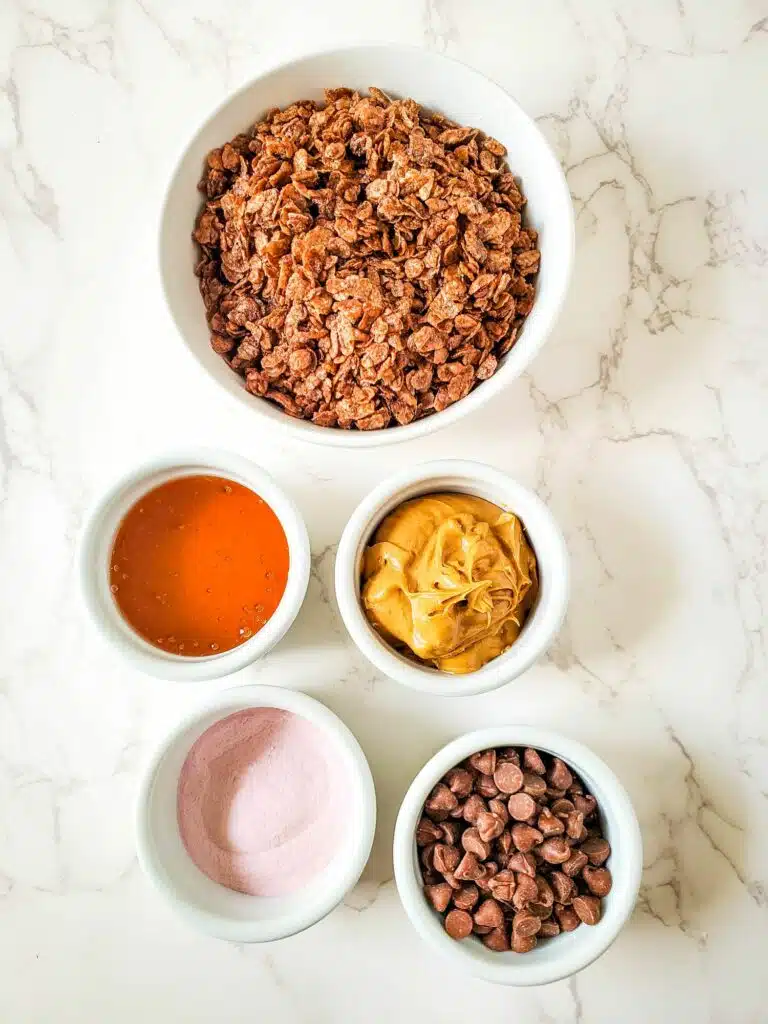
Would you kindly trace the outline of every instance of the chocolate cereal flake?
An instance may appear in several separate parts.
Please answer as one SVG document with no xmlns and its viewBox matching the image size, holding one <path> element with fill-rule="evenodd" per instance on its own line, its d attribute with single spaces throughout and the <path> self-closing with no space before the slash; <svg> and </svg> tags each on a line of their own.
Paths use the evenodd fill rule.
<svg viewBox="0 0 768 1024">
<path fill-rule="evenodd" d="M 326 105 L 305 101 L 270 111 L 249 130 L 209 154 L 200 187 L 206 198 L 193 235 L 201 250 L 197 274 L 211 332 L 211 346 L 241 375 L 250 393 L 273 402 L 289 414 L 324 426 L 366 430 L 404 424 L 447 408 L 496 371 L 500 358 L 511 348 L 532 305 L 540 257 L 536 231 L 523 225 L 524 198 L 504 159 L 505 146 L 476 129 L 461 126 L 409 99 L 393 101 L 375 87 L 366 96 L 340 87 L 326 91 Z"/>
</svg>

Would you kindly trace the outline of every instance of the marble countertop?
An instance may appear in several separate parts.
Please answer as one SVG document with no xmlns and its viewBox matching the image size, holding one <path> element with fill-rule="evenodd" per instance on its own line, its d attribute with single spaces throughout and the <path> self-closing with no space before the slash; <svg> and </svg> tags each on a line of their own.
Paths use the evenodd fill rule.
<svg viewBox="0 0 768 1024">
<path fill-rule="evenodd" d="M 768 702 L 766 698 L 768 375 L 764 330 L 768 309 L 765 101 L 768 19 L 766 0 L 514 0 L 306 0 L 164 3 L 159 0 L 8 0 L 0 6 L 0 411 L 0 1019 L 6 1024 L 283 1021 L 302 1024 L 492 1020 L 531 1024 L 665 1024 L 684 1019 L 722 1024 L 764 1022 L 768 941 Z M 410 42 L 458 56 L 495 77 L 539 120 L 567 171 L 577 215 L 577 259 L 572 291 L 560 324 L 529 372 L 483 411 L 431 438 L 376 453 L 324 451 L 265 436 L 182 355 L 162 303 L 153 262 L 158 203 L 174 155 L 209 107 L 284 52 L 372 38 Z M 325 921 L 300 936 L 266 946 L 231 946 L 190 931 L 153 892 L 135 864 L 130 803 L 143 756 L 202 689 L 146 679 L 121 662 L 84 621 L 75 597 L 74 547 L 84 510 L 109 478 L 163 449 L 188 444 L 231 447 L 272 469 L 307 514 L 314 555 L 309 595 L 296 626 L 268 659 L 231 680 L 296 686 L 324 700 L 355 730 L 370 760 L 379 795 L 380 825 L 364 880 Z M 636 805 L 646 845 L 643 887 L 634 918 L 604 957 L 572 980 L 535 990 L 508 990 L 451 974 L 413 932 L 392 885 L 391 836 L 396 809 L 411 777 L 435 748 L 463 730 L 508 720 L 547 724 L 590 744 L 621 775 Z M 353 506 L 375 481 L 404 462 L 446 455 L 486 459 L 536 488 L 563 524 L 573 561 L 573 598 L 566 626 L 551 654 L 513 685 L 489 695 L 457 700 L 421 697 L 380 676 L 352 649 L 331 597 L 334 545 Z"/>
</svg>

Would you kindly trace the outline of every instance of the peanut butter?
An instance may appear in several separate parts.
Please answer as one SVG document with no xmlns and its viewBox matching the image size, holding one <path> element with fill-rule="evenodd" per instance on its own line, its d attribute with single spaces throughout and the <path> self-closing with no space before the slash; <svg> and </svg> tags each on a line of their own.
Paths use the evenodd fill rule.
<svg viewBox="0 0 768 1024">
<path fill-rule="evenodd" d="M 399 506 L 384 519 L 364 555 L 362 600 L 369 621 L 390 644 L 448 673 L 463 674 L 477 670 L 510 647 L 517 639 L 538 591 L 536 560 L 518 517 L 483 499 L 466 494 L 446 493 L 418 497 Z"/>
</svg>

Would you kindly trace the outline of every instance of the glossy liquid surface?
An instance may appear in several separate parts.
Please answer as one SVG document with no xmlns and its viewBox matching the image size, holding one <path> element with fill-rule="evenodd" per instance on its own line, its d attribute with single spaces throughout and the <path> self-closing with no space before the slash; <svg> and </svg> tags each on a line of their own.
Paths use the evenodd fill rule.
<svg viewBox="0 0 768 1024">
<path fill-rule="evenodd" d="M 151 645 L 181 656 L 207 656 L 230 650 L 256 634 L 275 612 L 286 587 L 290 554 L 284 529 L 272 508 L 251 489 L 223 477 L 197 475 L 171 480 L 146 493 L 128 512 L 117 531 L 110 561 L 110 583 L 113 596 L 126 622 Z"/>
</svg>

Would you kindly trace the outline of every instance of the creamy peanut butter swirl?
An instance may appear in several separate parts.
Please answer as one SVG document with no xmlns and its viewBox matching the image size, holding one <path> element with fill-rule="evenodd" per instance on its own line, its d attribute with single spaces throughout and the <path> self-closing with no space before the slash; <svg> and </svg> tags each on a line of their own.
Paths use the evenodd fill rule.
<svg viewBox="0 0 768 1024">
<path fill-rule="evenodd" d="M 538 594 L 537 562 L 518 517 L 483 499 L 465 494 L 444 493 L 419 497 L 402 504 L 384 519 L 364 555 L 362 603 L 370 622 L 388 642 L 447 673 L 462 674 L 477 670 L 513 645 Z"/>
</svg>

